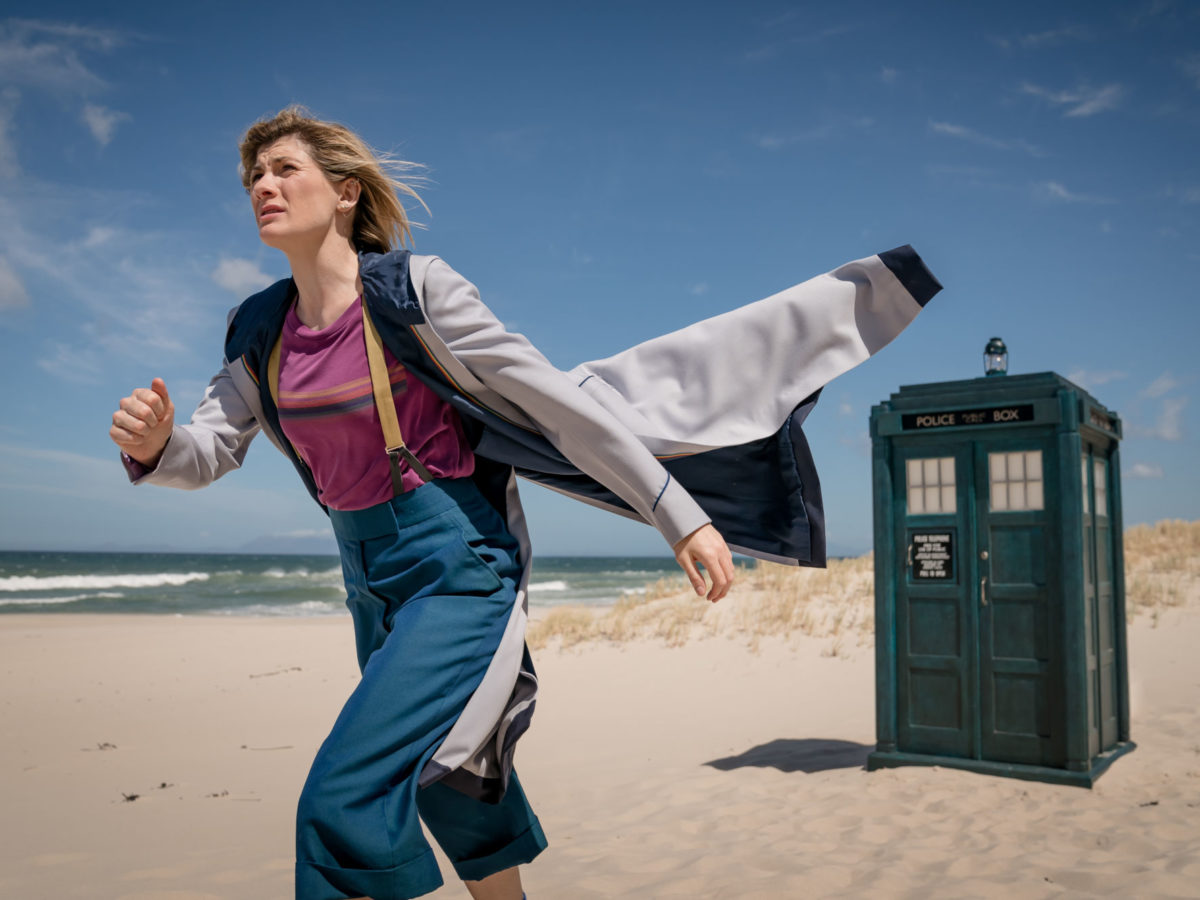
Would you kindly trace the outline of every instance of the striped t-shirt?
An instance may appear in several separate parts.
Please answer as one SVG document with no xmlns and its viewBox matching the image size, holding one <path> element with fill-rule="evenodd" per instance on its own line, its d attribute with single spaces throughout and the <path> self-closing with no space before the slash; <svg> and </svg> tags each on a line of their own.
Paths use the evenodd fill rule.
<svg viewBox="0 0 1200 900">
<path fill-rule="evenodd" d="M 278 404 L 281 430 L 312 471 L 321 503 L 338 510 L 363 509 L 393 497 L 390 468 L 378 412 L 375 405 L 366 352 L 360 297 L 331 326 L 317 331 L 302 325 L 293 306 L 285 320 L 281 341 Z M 463 477 L 473 473 L 474 459 L 456 412 L 417 379 L 411 377 L 385 346 L 384 351 L 401 433 L 407 446 L 435 477 Z M 422 484 L 420 477 L 402 462 L 402 483 L 406 492 Z"/>
</svg>

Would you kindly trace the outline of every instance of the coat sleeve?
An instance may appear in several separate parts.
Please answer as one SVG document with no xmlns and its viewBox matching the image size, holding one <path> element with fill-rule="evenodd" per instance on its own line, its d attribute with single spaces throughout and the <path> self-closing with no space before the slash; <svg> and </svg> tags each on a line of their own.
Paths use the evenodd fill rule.
<svg viewBox="0 0 1200 900">
<path fill-rule="evenodd" d="M 218 478 L 241 465 L 251 441 L 260 429 L 258 421 L 235 388 L 226 365 L 213 379 L 187 425 L 175 425 L 157 466 L 151 470 L 140 467 L 141 472 L 125 463 L 134 484 L 149 483 L 185 489 L 197 489 L 208 485 Z"/>
<path fill-rule="evenodd" d="M 423 292 L 427 322 L 453 356 L 482 383 L 521 410 L 572 464 L 619 495 L 647 522 L 655 526 L 672 546 L 710 520 L 697 503 L 628 428 L 585 392 L 565 373 L 553 366 L 522 334 L 508 332 L 480 298 L 476 288 L 438 257 L 433 259 L 424 275 Z"/>
<path fill-rule="evenodd" d="M 157 466 L 152 470 L 128 458 L 124 459 L 126 471 L 134 484 L 149 483 L 184 489 L 197 489 L 208 485 L 218 478 L 241 465 L 252 440 L 260 430 L 261 409 L 257 399 L 257 388 L 239 359 L 231 363 L 227 361 L 211 381 L 187 425 L 176 424 Z M 237 309 L 228 315 L 231 322 Z"/>
</svg>

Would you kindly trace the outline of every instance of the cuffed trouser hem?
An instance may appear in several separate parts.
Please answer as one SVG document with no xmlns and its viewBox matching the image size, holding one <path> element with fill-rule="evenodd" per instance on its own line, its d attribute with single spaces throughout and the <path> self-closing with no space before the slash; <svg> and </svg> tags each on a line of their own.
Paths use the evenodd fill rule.
<svg viewBox="0 0 1200 900">
<path fill-rule="evenodd" d="M 538 821 L 535 818 L 530 827 L 502 848 L 484 856 L 452 862 L 457 875 L 464 880 L 477 881 L 512 867 L 530 862 L 549 845 Z"/>
<path fill-rule="evenodd" d="M 295 877 L 295 900 L 343 900 L 360 897 L 385 898 L 392 900 L 417 897 L 432 892 L 442 885 L 443 881 L 432 850 L 427 851 L 404 864 L 388 869 L 349 869 L 310 862 L 297 862 Z"/>
</svg>

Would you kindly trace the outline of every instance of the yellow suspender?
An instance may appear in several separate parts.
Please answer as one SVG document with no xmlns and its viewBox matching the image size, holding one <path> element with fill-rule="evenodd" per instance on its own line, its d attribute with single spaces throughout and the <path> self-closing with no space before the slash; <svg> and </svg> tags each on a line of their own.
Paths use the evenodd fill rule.
<svg viewBox="0 0 1200 900">
<path fill-rule="evenodd" d="M 423 482 L 433 481 L 433 476 L 404 443 L 399 425 L 385 360 L 382 339 L 367 311 L 367 305 L 364 299 L 360 301 L 361 306 L 368 361 L 376 406 L 379 414 L 390 464 L 392 484 L 396 495 L 404 492 L 401 481 L 400 459 L 404 460 Z"/>
<path fill-rule="evenodd" d="M 393 490 L 396 495 L 403 493 L 400 463 L 403 459 L 424 483 L 433 480 L 433 476 L 404 443 L 399 425 L 387 370 L 381 337 L 368 313 L 365 299 L 361 303 L 367 356 L 375 403 L 381 422 L 389 463 Z M 271 351 L 268 362 L 268 380 L 270 393 L 278 409 L 279 395 L 279 371 L 282 334 Z"/>
</svg>

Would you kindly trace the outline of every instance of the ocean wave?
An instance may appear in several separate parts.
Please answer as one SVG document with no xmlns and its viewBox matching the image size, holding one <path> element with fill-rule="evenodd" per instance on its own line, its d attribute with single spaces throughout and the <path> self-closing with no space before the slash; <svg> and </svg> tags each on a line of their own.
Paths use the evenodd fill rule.
<svg viewBox="0 0 1200 900">
<path fill-rule="evenodd" d="M 263 577 L 278 578 L 305 577 L 309 575 L 308 569 L 303 567 L 289 571 L 277 567 L 273 567 L 266 570 L 262 573 Z"/>
<path fill-rule="evenodd" d="M 262 572 L 262 577 L 278 579 L 293 578 L 310 578 L 316 580 L 336 579 L 340 584 L 343 574 L 340 568 L 316 571 L 312 571 L 305 567 L 288 570 L 278 567 L 273 567 Z"/>
<path fill-rule="evenodd" d="M 344 602 L 310 600 L 295 604 L 280 605 L 256 604 L 232 608 L 225 608 L 213 611 L 216 615 L 235 616 L 259 616 L 276 617 L 299 616 L 320 616 L 347 613 Z"/>
<path fill-rule="evenodd" d="M 141 588 L 183 585 L 199 581 L 208 581 L 210 573 L 198 572 L 182 573 L 129 574 L 111 575 L 79 575 L 40 577 L 34 576 L 13 576 L 0 578 L 0 591 L 9 592 L 47 590 L 81 590 L 113 588 Z"/>
<path fill-rule="evenodd" d="M 84 599 L 88 599 L 95 595 L 84 595 L 70 595 L 62 597 L 22 598 L 8 599 L 0 600 L 0 606 L 44 605 L 72 603 Z"/>
<path fill-rule="evenodd" d="M 568 583 L 563 580 L 553 580 L 555 581 L 538 582 L 529 584 L 527 589 L 531 592 L 538 591 L 564 591 L 568 589 Z"/>
</svg>

